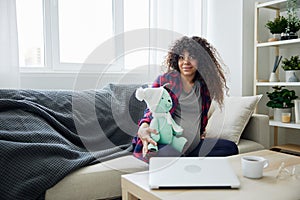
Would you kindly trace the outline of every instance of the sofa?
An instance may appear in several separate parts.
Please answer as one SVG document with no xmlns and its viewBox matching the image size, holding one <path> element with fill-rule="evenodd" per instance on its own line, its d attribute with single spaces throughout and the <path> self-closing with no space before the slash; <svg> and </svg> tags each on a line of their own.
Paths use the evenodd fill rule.
<svg viewBox="0 0 300 200">
<path fill-rule="evenodd" d="M 33 90 L 25 89 L 21 90 L 5 89 L 0 89 L 0 133 L 1 163 L 0 196 L 4 199 L 60 199 L 118 199 L 121 195 L 121 175 L 134 172 L 147 170 L 148 165 L 132 156 L 132 147 L 131 140 L 136 135 L 137 123 L 146 107 L 145 103 L 137 100 L 134 95 L 135 91 L 138 87 L 146 87 L 145 85 L 131 84 L 109 84 L 98 90 L 73 91 L 69 90 Z M 241 153 L 268 148 L 270 144 L 268 120 L 268 116 L 255 114 L 251 114 L 250 119 L 246 120 L 238 144 L 239 152 Z M 220 125 L 214 123 L 214 127 L 224 127 Z"/>
</svg>

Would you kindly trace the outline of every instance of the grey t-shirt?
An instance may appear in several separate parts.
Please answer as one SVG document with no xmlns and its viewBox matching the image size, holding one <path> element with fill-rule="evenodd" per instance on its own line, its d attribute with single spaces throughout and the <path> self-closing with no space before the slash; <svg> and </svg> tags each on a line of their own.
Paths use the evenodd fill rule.
<svg viewBox="0 0 300 200">
<path fill-rule="evenodd" d="M 186 138 L 188 142 L 186 146 L 185 153 L 189 153 L 190 152 L 199 144 L 200 140 L 201 117 L 201 105 L 202 103 L 200 91 L 200 83 L 196 81 L 194 85 L 192 90 L 188 93 L 187 93 L 183 90 L 179 98 L 179 104 L 175 110 L 174 115 L 174 119 L 177 124 L 181 125 L 181 126 L 184 130 L 182 136 Z"/>
</svg>

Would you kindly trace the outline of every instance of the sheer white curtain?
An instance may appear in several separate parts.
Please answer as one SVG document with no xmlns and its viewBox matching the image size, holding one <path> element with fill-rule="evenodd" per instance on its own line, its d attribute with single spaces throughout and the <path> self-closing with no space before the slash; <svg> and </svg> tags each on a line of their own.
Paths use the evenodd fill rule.
<svg viewBox="0 0 300 200">
<path fill-rule="evenodd" d="M 16 0 L 0 0 L 0 88 L 19 88 L 20 84 L 19 66 L 18 45 L 17 25 L 16 14 Z"/>
<path fill-rule="evenodd" d="M 150 38 L 150 42 L 161 43 L 156 45 L 163 48 L 156 51 L 150 53 L 150 63 L 155 63 L 158 65 L 160 65 L 165 57 L 168 49 L 172 42 L 182 36 L 202 36 L 201 29 L 202 25 L 201 21 L 202 11 L 202 0 L 150 0 L 150 29 L 158 29 L 157 34 L 151 35 Z M 162 71 L 156 70 L 159 68 L 150 68 L 150 74 L 154 77 Z M 158 31 L 161 30 L 168 30 L 168 32 Z"/>
<path fill-rule="evenodd" d="M 150 24 L 151 28 L 159 28 L 171 30 L 188 36 L 196 35 L 200 36 L 201 32 L 202 0 L 151 0 Z"/>
</svg>

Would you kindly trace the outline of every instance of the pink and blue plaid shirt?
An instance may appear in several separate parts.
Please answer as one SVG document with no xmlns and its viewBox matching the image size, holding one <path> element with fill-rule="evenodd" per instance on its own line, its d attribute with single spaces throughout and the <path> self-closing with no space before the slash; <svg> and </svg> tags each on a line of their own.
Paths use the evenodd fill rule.
<svg viewBox="0 0 300 200">
<path fill-rule="evenodd" d="M 178 105 L 178 100 L 183 88 L 183 85 L 182 85 L 180 73 L 176 71 L 172 71 L 159 76 L 158 77 L 152 85 L 152 87 L 159 87 L 163 85 L 169 83 L 168 87 L 171 91 L 169 93 L 172 99 L 173 103 L 172 109 L 170 111 L 171 115 L 173 115 L 175 110 Z M 204 133 L 208 120 L 208 111 L 210 107 L 211 103 L 211 98 L 206 84 L 203 79 L 199 79 L 200 85 L 200 91 L 202 103 L 200 114 L 201 112 L 201 124 L 200 135 Z M 138 158 L 146 162 L 150 161 L 149 160 L 149 156 L 143 157 L 142 152 L 143 145 L 141 140 L 136 136 L 135 136 L 132 141 L 133 146 L 134 148 L 133 155 Z M 147 108 L 144 113 L 144 114 L 143 118 L 139 120 L 139 125 L 146 122 L 146 123 L 150 124 L 150 123 L 152 119 L 152 115 L 149 109 Z"/>
</svg>

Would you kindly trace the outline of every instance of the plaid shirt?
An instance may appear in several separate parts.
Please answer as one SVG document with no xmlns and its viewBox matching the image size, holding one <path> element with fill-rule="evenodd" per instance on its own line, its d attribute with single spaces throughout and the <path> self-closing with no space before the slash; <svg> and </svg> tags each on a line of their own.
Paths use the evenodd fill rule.
<svg viewBox="0 0 300 200">
<path fill-rule="evenodd" d="M 155 81 L 152 86 L 153 87 L 159 87 L 163 85 L 169 83 L 168 88 L 170 88 L 170 92 L 169 93 L 172 99 L 173 103 L 173 105 L 170 111 L 171 115 L 173 115 L 177 106 L 178 106 L 178 100 L 181 93 L 183 89 L 183 86 L 181 80 L 180 73 L 176 71 L 174 71 L 159 76 Z M 211 100 L 210 95 L 205 82 L 201 78 L 200 83 L 200 92 L 202 100 L 201 115 L 201 124 L 200 135 L 204 133 L 208 121 L 208 117 L 207 115 L 211 104 Z M 139 136 L 135 136 L 132 141 L 133 146 L 134 148 L 133 155 L 138 158 L 146 162 L 150 161 L 149 160 L 149 156 L 143 157 L 142 154 L 142 150 L 143 146 L 142 141 L 137 137 Z M 143 118 L 139 121 L 139 125 L 143 124 L 141 123 L 146 123 L 150 124 L 150 123 L 152 119 L 152 115 L 149 109 L 147 108 L 144 113 L 144 114 Z"/>
</svg>

